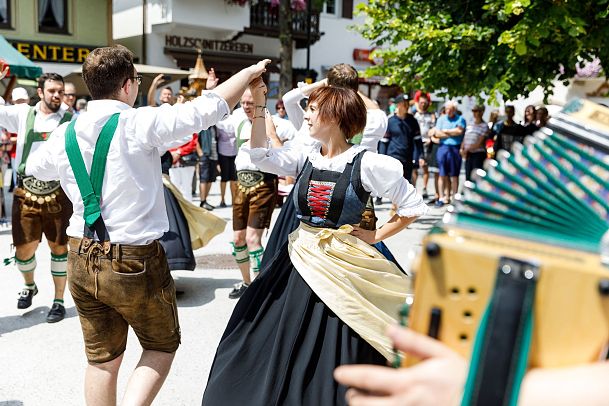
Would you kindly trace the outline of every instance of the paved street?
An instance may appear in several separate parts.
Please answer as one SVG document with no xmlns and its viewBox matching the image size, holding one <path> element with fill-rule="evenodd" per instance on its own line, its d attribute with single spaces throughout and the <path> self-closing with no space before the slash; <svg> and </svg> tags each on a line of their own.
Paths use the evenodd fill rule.
<svg viewBox="0 0 609 406">
<path fill-rule="evenodd" d="M 52 301 L 52 282 L 50 272 L 50 254 L 45 242 L 37 254 L 38 265 L 36 281 L 40 290 L 31 308 L 24 312 L 16 308 L 17 294 L 24 282 L 14 266 L 0 268 L 0 303 L 0 405 L 23 406 L 83 405 L 83 373 L 86 364 L 80 327 L 75 307 L 70 295 L 66 295 L 67 318 L 58 324 L 46 324 L 45 318 Z M 178 351 L 170 374 L 155 402 L 155 405 L 199 405 L 216 347 L 235 303 L 227 297 L 232 285 L 241 279 L 230 253 L 229 241 L 232 237 L 232 226 L 229 222 L 224 233 L 213 240 L 208 246 L 196 251 L 198 266 L 194 272 L 173 272 L 179 294 L 178 302 L 182 336 L 182 344 Z M 431 208 L 430 215 L 420 219 L 406 231 L 386 242 L 398 260 L 405 268 L 409 268 L 412 251 L 419 249 L 422 237 L 433 224 L 441 218 L 443 210 Z M 119 395 L 123 392 L 129 374 L 137 362 L 141 347 L 131 332 L 119 380 Z M 1 228 L 0 233 L 0 259 L 10 256 L 11 233 L 9 228 Z M 388 218 L 389 204 L 385 203 L 376 210 L 381 224 Z M 230 220 L 231 207 L 214 210 L 215 214 Z M 217 182 L 208 201 L 213 204 L 219 202 Z"/>
</svg>

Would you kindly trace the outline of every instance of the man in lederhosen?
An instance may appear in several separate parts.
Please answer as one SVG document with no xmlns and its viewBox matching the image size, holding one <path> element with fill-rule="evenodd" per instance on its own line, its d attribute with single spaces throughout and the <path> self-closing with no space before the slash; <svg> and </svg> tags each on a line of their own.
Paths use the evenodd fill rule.
<svg viewBox="0 0 609 406">
<path fill-rule="evenodd" d="M 233 202 L 233 229 L 234 233 L 233 248 L 233 254 L 242 275 L 243 281 L 235 286 L 229 294 L 229 298 L 236 299 L 242 295 L 251 282 L 251 271 L 255 274 L 259 271 L 264 249 L 262 245 L 262 235 L 265 229 L 269 228 L 275 204 L 277 191 L 277 175 L 262 172 L 252 163 L 248 153 L 242 151 L 242 146 L 249 146 L 249 140 L 251 135 L 252 123 L 255 118 L 266 118 L 266 105 L 256 105 L 249 89 L 242 96 L 240 102 L 241 108 L 236 110 L 230 118 L 217 124 L 224 131 L 234 132 L 238 150 L 235 162 L 237 171 L 238 185 Z M 274 147 L 280 147 L 281 143 L 275 131 L 266 131 Z M 274 127 L 272 120 L 269 115 L 267 120 L 269 129 Z"/>
<path fill-rule="evenodd" d="M 66 230 L 72 211 L 72 206 L 60 186 L 59 181 L 43 182 L 31 176 L 27 177 L 19 175 L 14 194 L 12 213 L 12 235 L 15 248 L 15 261 L 24 278 L 25 285 L 18 298 L 17 307 L 21 309 L 30 308 L 33 297 L 39 292 L 33 278 L 36 265 L 35 253 L 44 232 L 51 251 L 51 272 L 55 288 L 54 301 L 46 319 L 50 323 L 61 321 L 66 316 L 63 297 L 66 284 L 67 239 Z M 37 149 L 60 124 L 71 120 L 72 114 L 67 111 L 68 106 L 62 103 L 64 92 L 64 82 L 62 76 L 54 73 L 45 73 L 38 80 L 38 95 L 41 101 L 33 107 L 26 104 L 11 106 L 0 106 L 0 125 L 18 134 L 15 164 L 18 173 L 23 173 L 27 165 L 29 155 Z"/>
<path fill-rule="evenodd" d="M 180 331 L 175 289 L 164 251 L 158 240 L 170 228 L 163 196 L 160 151 L 189 135 L 215 124 L 228 115 L 249 83 L 262 74 L 270 60 L 265 60 L 242 70 L 211 91 L 207 92 L 188 103 L 155 107 L 132 108 L 138 95 L 142 77 L 133 65 L 133 54 L 121 45 L 94 49 L 87 57 L 82 67 L 83 79 L 93 99 L 76 120 L 55 130 L 51 141 L 33 154 L 26 172 L 44 179 L 59 177 L 75 209 L 66 233 L 70 234 L 68 261 L 69 287 L 80 318 L 88 363 L 85 374 L 85 403 L 89 405 L 117 405 L 117 379 L 127 342 L 128 330 L 132 328 L 142 347 L 140 360 L 129 378 L 121 404 L 136 405 L 151 405 L 168 374 L 180 341 Z"/>
</svg>

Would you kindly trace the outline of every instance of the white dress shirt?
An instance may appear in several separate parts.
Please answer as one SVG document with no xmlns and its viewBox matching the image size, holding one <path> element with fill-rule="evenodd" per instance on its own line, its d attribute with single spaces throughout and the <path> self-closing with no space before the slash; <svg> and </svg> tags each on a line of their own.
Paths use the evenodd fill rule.
<svg viewBox="0 0 609 406">
<path fill-rule="evenodd" d="M 76 136 L 85 165 L 89 172 L 96 143 L 102 128 L 112 114 L 119 112 L 120 116 L 117 128 L 109 148 L 101 198 L 101 214 L 107 228 L 112 243 L 143 245 L 159 238 L 169 229 L 163 193 L 159 153 L 166 145 L 207 128 L 226 117 L 230 111 L 226 101 L 211 92 L 186 103 L 169 106 L 133 108 L 118 100 L 96 100 L 89 102 L 87 110 L 78 117 L 75 126 Z M 66 123 L 53 132 L 50 139 L 29 158 L 26 172 L 42 180 L 60 179 L 62 187 L 73 204 L 74 212 L 67 230 L 69 236 L 82 238 L 84 226 L 82 198 L 65 150 Z"/>
<path fill-rule="evenodd" d="M 305 146 L 312 147 L 317 141 L 310 136 L 308 125 L 304 120 L 304 111 L 299 102 L 306 97 L 302 92 L 300 88 L 295 88 L 286 93 L 282 98 L 289 120 L 298 131 L 295 138 L 288 143 L 297 149 Z M 367 116 L 366 125 L 363 131 L 363 136 L 360 145 L 370 152 L 377 152 L 378 143 L 385 134 L 387 129 L 388 120 L 386 115 L 381 109 L 367 109 Z"/>
<path fill-rule="evenodd" d="M 374 195 L 386 198 L 397 205 L 397 214 L 402 217 L 413 217 L 427 214 L 428 208 L 416 190 L 403 176 L 403 165 L 394 158 L 366 151 L 361 159 L 361 179 L 364 189 Z M 330 159 L 321 155 L 321 143 L 316 143 L 309 151 L 299 148 L 277 148 L 273 149 L 259 148 L 250 149 L 244 146 L 243 151 L 248 153 L 253 161 L 262 171 L 279 175 L 296 177 L 302 170 L 307 158 L 316 169 L 343 172 L 348 162 L 352 162 L 356 155 L 366 148 L 359 146 L 353 146 L 341 154 Z"/>
<path fill-rule="evenodd" d="M 241 151 L 245 147 L 249 147 L 249 141 L 251 137 L 252 123 L 241 107 L 235 110 L 231 116 L 217 125 L 223 132 L 235 134 L 236 141 L 245 141 L 237 152 L 235 160 L 236 171 L 249 170 L 256 171 L 261 170 L 251 161 L 249 153 Z M 284 125 L 275 128 L 280 141 L 286 140 L 294 138 L 295 130 L 291 124 L 285 120 L 288 126 Z M 239 133 L 239 127 L 241 127 L 241 131 Z"/>
<path fill-rule="evenodd" d="M 17 139 L 15 162 L 17 166 L 21 163 L 22 155 L 25 142 L 27 117 L 31 106 L 24 103 L 11 106 L 0 106 L 0 126 L 6 128 L 9 132 L 18 134 Z M 70 107 L 62 102 L 60 109 L 56 113 L 46 114 L 40 112 L 40 104 L 43 102 L 38 102 L 34 108 L 36 109 L 36 114 L 34 122 L 34 131 L 42 133 L 45 132 L 50 133 L 56 129 L 67 110 Z M 43 145 L 46 142 L 33 142 L 30 152 L 30 155 Z M 49 180 L 55 180 L 58 178 L 48 179 Z"/>
</svg>

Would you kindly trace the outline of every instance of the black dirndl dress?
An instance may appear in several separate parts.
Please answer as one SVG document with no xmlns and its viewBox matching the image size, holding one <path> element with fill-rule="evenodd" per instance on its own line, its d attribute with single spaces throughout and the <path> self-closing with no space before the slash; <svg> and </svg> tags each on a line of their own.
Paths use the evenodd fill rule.
<svg viewBox="0 0 609 406">
<path fill-rule="evenodd" d="M 169 230 L 161 237 L 159 241 L 165 252 L 170 270 L 188 270 L 193 271 L 196 267 L 196 260 L 193 252 L 188 224 L 183 212 L 177 200 L 171 191 L 163 185 L 164 197 L 169 225 Z M 163 173 L 168 175 L 168 170 L 171 165 L 172 158 L 170 153 L 166 152 L 161 158 Z"/>
<path fill-rule="evenodd" d="M 359 363 L 385 365 L 386 359 L 330 310 L 303 279 L 294 267 L 288 254 L 287 236 L 238 302 L 221 339 L 210 373 L 202 404 L 208 406 L 259 405 L 270 406 L 274 405 L 307 406 L 345 405 L 346 388 L 334 381 L 333 372 L 338 365 Z M 341 172 L 317 170 L 308 162 L 295 186 L 296 212 L 300 220 L 312 226 L 337 228 L 341 225 L 359 223 L 369 194 L 363 189 L 359 176 L 362 152 Z M 309 187 L 317 182 L 334 183 L 326 219 L 313 216 L 307 198 Z"/>
</svg>

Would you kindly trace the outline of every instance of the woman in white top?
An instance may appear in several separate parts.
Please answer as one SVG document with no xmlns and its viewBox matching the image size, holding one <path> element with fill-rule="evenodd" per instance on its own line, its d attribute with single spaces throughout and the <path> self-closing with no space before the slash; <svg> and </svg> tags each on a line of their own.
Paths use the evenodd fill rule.
<svg viewBox="0 0 609 406">
<path fill-rule="evenodd" d="M 399 306 L 410 292 L 410 279 L 371 245 L 395 234 L 426 212 L 427 208 L 412 186 L 404 179 L 402 166 L 397 160 L 366 151 L 363 147 L 350 145 L 349 139 L 362 131 L 365 125 L 365 105 L 352 89 L 326 87 L 312 92 L 305 119 L 316 144 L 312 150 L 288 148 L 268 149 L 264 123 L 264 109 L 256 111 L 249 153 L 252 159 L 262 170 L 287 176 L 298 176 L 294 197 L 300 227 L 294 231 L 238 302 L 217 351 L 203 399 L 204 405 L 325 405 L 344 404 L 346 388 L 337 384 L 331 375 L 335 367 L 342 364 L 361 363 L 385 364 L 392 356 L 391 344 L 384 333 L 387 326 L 396 322 Z M 373 231 L 358 227 L 370 192 L 386 198 L 398 206 L 397 213 L 385 225 Z M 258 106 L 264 106 L 264 84 L 252 90 Z"/>
</svg>

